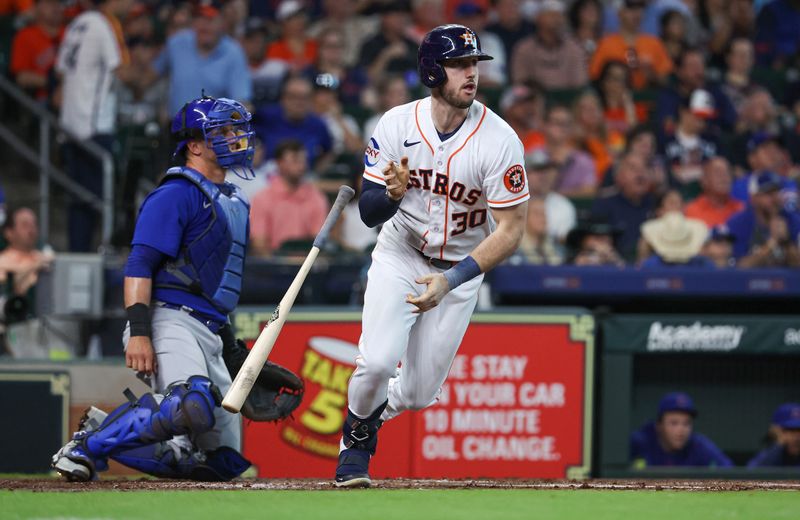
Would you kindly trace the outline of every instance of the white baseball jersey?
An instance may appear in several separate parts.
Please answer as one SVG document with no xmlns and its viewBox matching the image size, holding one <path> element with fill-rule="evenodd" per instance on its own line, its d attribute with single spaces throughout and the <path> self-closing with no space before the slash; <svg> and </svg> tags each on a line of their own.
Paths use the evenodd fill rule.
<svg viewBox="0 0 800 520">
<path fill-rule="evenodd" d="M 523 146 L 512 128 L 484 105 L 475 101 L 469 109 L 467 118 L 454 135 L 442 143 L 434 126 L 431 111 L 431 97 L 393 108 L 380 119 L 366 150 L 364 178 L 385 186 L 382 170 L 391 160 L 398 164 L 403 156 L 409 157 L 410 178 L 407 191 L 391 223 L 405 229 L 413 246 L 428 256 L 445 260 L 460 261 L 493 231 L 494 224 L 489 209 L 516 206 L 529 199 L 523 156 Z"/>
<path fill-rule="evenodd" d="M 121 53 L 113 28 L 106 17 L 98 11 L 89 11 L 80 15 L 68 26 L 57 57 L 56 68 L 63 76 L 63 96 L 60 119 L 62 124 L 79 138 L 86 139 L 98 134 L 113 134 L 116 124 L 116 93 L 114 89 L 115 76 L 113 71 L 121 64 Z"/>
</svg>

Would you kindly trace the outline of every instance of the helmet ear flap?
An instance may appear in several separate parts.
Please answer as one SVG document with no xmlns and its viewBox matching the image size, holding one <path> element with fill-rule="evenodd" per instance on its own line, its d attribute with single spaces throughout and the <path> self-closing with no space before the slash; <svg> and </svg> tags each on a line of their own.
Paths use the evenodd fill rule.
<svg viewBox="0 0 800 520">
<path fill-rule="evenodd" d="M 444 83 L 446 76 L 443 66 L 432 57 L 427 56 L 420 59 L 420 70 L 421 82 L 426 86 L 430 88 L 434 88 Z"/>
</svg>

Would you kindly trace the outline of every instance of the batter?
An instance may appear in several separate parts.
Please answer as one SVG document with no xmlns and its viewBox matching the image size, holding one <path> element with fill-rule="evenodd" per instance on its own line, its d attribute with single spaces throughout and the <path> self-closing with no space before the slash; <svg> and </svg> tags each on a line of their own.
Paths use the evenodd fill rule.
<svg viewBox="0 0 800 520">
<path fill-rule="evenodd" d="M 523 147 L 512 128 L 476 99 L 479 61 L 493 58 L 482 52 L 477 34 L 463 25 L 444 25 L 429 31 L 419 48 L 418 63 L 421 81 L 432 90 L 430 97 L 391 109 L 381 118 L 366 148 L 363 191 L 359 203 L 362 220 L 371 227 L 383 224 L 369 268 L 357 365 L 348 387 L 348 408 L 334 484 L 341 487 L 370 486 L 369 463 L 377 448 L 377 432 L 382 423 L 409 409 L 418 410 L 433 404 L 448 373 L 473 312 L 484 273 L 514 253 L 523 235 L 529 196 L 523 164 Z"/>
</svg>

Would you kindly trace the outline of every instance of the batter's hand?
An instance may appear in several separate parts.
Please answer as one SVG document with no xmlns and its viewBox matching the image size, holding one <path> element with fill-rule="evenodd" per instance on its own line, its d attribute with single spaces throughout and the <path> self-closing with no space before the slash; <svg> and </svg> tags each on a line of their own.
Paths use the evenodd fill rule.
<svg viewBox="0 0 800 520">
<path fill-rule="evenodd" d="M 383 170 L 384 179 L 386 183 L 387 195 L 393 200 L 398 201 L 402 199 L 406 192 L 410 174 L 407 156 L 403 156 L 399 165 L 391 161 Z"/>
<path fill-rule="evenodd" d="M 146 336 L 134 336 L 129 339 L 126 350 L 126 366 L 136 371 L 149 375 L 157 373 L 157 362 L 150 338 Z"/>
<path fill-rule="evenodd" d="M 437 274 L 428 274 L 416 279 L 416 283 L 428 285 L 426 291 L 421 295 L 417 297 L 411 294 L 407 295 L 406 301 L 418 307 L 412 312 L 417 313 L 425 312 L 437 306 L 450 290 L 448 282 L 443 274 L 439 273 Z"/>
</svg>

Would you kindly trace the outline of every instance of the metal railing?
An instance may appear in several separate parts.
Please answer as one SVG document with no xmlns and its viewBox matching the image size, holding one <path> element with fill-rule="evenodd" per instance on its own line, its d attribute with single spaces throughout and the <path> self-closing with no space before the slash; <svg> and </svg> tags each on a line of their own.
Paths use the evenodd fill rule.
<svg viewBox="0 0 800 520">
<path fill-rule="evenodd" d="M 40 235 L 45 244 L 49 242 L 50 222 L 50 184 L 54 182 L 71 194 L 89 205 L 101 214 L 102 219 L 101 232 L 101 244 L 107 251 L 113 231 L 113 161 L 111 153 L 92 141 L 79 139 L 62 127 L 57 118 L 5 77 L 0 74 L 0 90 L 34 115 L 38 121 L 39 129 L 39 145 L 37 151 L 13 132 L 9 127 L 0 122 L 0 137 L 27 161 L 38 167 L 39 181 L 39 207 Z M 70 178 L 51 162 L 52 139 L 51 132 L 54 128 L 101 163 L 103 180 L 102 198 L 97 196 Z"/>
</svg>

